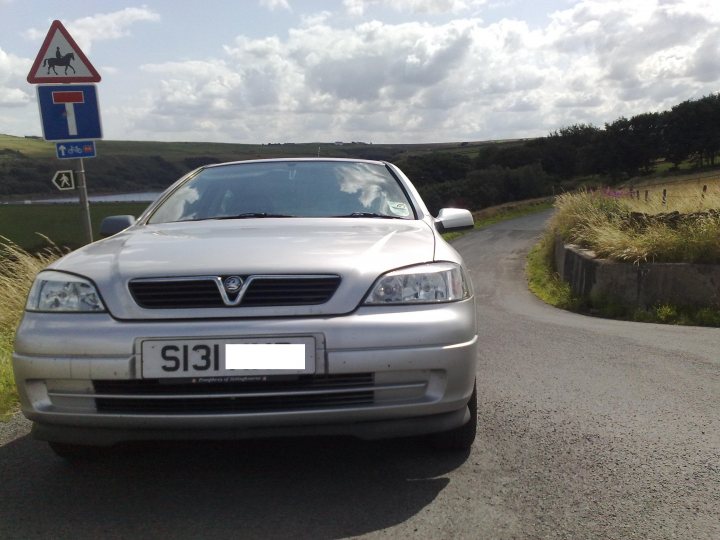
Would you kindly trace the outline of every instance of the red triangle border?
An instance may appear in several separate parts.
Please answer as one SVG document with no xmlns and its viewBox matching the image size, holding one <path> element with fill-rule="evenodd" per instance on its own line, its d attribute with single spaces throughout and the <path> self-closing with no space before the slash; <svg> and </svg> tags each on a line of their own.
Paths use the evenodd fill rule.
<svg viewBox="0 0 720 540">
<path fill-rule="evenodd" d="M 66 29 L 59 20 L 54 20 L 40 49 L 27 77 L 27 81 L 32 84 L 53 83 L 58 83 L 99 82 L 101 77 Z M 79 60 L 84 63 L 91 75 L 87 76 L 57 76 L 53 77 L 45 76 L 35 76 L 43 60 L 49 53 L 49 48 L 53 37 L 58 30 L 61 33 L 78 55 Z"/>
</svg>

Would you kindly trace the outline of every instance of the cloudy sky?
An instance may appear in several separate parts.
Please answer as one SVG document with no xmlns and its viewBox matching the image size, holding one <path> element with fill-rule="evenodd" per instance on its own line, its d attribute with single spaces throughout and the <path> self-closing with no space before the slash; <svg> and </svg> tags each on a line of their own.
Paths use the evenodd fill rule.
<svg viewBox="0 0 720 540">
<path fill-rule="evenodd" d="M 535 137 L 574 123 L 604 124 L 621 116 L 667 109 L 678 102 L 720 91 L 720 11 L 717 0 L 207 0 L 201 2 L 109 0 L 78 2 L 39 0 L 0 0 L 0 134 L 39 135 L 41 130 L 34 89 L 25 79 L 52 21 L 59 18 L 102 76 L 99 93 L 105 139 L 123 140 L 172 140 L 252 143 L 317 141 L 432 142 Z"/>
</svg>

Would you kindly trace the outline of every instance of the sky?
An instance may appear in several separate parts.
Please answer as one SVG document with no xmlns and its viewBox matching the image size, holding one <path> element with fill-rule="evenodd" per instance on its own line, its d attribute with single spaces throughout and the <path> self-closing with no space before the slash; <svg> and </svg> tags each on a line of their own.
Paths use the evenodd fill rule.
<svg viewBox="0 0 720 540">
<path fill-rule="evenodd" d="M 22 136 L 42 134 L 34 87 L 25 79 L 53 20 L 60 20 L 102 77 L 98 90 L 104 138 L 114 140 L 195 141 L 250 143 L 357 141 L 379 143 L 413 143 L 492 140 L 543 136 L 562 127 L 580 123 L 598 125 L 645 112 L 667 110 L 678 103 L 720 91 L 720 11 L 717 0 L 215 0 L 181 2 L 174 0 L 98 0 L 79 2 L 40 0 L 0 0 L 0 133 Z"/>
</svg>

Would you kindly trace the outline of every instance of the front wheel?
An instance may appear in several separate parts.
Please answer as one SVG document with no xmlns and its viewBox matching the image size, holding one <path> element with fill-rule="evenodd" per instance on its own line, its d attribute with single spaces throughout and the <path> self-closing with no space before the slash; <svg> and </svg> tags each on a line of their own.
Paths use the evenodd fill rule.
<svg viewBox="0 0 720 540">
<path fill-rule="evenodd" d="M 470 413 L 470 418 L 467 423 L 457 428 L 447 431 L 438 433 L 431 435 L 431 444 L 436 448 L 443 450 L 468 450 L 471 448 L 476 436 L 477 428 L 477 388 L 475 383 L 472 393 L 467 405 Z"/>
</svg>

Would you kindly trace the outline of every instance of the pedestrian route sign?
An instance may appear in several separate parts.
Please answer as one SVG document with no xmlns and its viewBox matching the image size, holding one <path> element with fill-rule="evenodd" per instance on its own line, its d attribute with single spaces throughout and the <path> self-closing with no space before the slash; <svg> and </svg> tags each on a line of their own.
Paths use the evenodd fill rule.
<svg viewBox="0 0 720 540">
<path fill-rule="evenodd" d="M 39 85 L 37 89 L 37 93 L 44 138 L 49 141 L 75 141 L 98 139 L 102 139 L 102 133 L 96 89 L 95 85 Z"/>
<path fill-rule="evenodd" d="M 71 170 L 62 170 L 56 172 L 52 179 L 52 182 L 58 190 L 71 190 L 75 189 L 74 172 Z"/>
<path fill-rule="evenodd" d="M 54 20 L 27 77 L 27 81 L 34 84 L 49 83 L 87 83 L 98 82 L 102 79 L 99 74 L 59 20 Z"/>
</svg>

